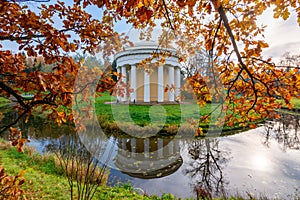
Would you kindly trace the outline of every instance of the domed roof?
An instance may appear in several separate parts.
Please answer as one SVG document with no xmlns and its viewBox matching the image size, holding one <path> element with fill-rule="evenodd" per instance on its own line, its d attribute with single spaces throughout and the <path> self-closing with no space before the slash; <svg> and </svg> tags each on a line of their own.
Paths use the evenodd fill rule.
<svg viewBox="0 0 300 200">
<path fill-rule="evenodd" d="M 134 43 L 134 46 L 129 47 L 125 47 L 125 50 L 119 52 L 114 55 L 114 59 L 116 63 L 117 66 L 131 65 L 139 63 L 143 60 L 152 57 L 154 52 L 157 53 L 164 52 L 166 51 L 171 52 L 172 55 L 165 58 L 166 61 L 165 64 L 174 66 L 178 66 L 180 65 L 178 61 L 178 56 L 175 49 L 173 48 L 164 48 L 160 46 L 157 42 L 151 41 L 141 41 L 143 42 L 138 42 Z M 158 59 L 154 59 L 153 62 L 154 62 Z"/>
<path fill-rule="evenodd" d="M 146 49 L 150 48 L 152 49 L 154 48 L 158 48 L 159 46 L 160 45 L 156 42 L 152 41 L 141 41 L 143 42 L 138 42 L 134 43 L 134 46 L 131 46 L 125 47 L 125 50 L 131 50 L 135 49 L 148 48 Z"/>
<path fill-rule="evenodd" d="M 165 166 L 161 166 L 161 168 L 159 169 L 153 170 L 153 171 L 145 169 L 142 172 L 137 170 L 138 171 L 132 172 L 122 171 L 122 169 L 120 169 L 123 173 L 128 175 L 132 177 L 144 179 L 148 179 L 159 178 L 167 176 L 174 173 L 180 168 L 183 163 L 183 160 L 181 156 L 174 161 L 174 162 L 169 164 Z"/>
</svg>

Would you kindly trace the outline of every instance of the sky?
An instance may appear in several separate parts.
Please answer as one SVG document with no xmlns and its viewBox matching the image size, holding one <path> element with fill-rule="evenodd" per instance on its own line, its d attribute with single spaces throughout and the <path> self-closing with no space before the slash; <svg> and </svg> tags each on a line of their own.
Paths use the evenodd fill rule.
<svg viewBox="0 0 300 200">
<path fill-rule="evenodd" d="M 270 9 L 265 11 L 263 15 L 259 17 L 257 24 L 263 24 L 268 26 L 265 30 L 265 41 L 269 44 L 269 48 L 266 48 L 262 54 L 266 57 L 273 57 L 273 62 L 278 63 L 281 57 L 285 52 L 289 52 L 292 54 L 300 54 L 300 28 L 297 23 L 297 14 L 293 12 L 289 19 L 285 21 L 282 19 L 274 19 L 272 10 Z M 118 22 L 115 28 L 117 32 L 126 32 L 132 41 L 136 42 L 138 37 L 137 35 L 137 31 L 133 30 L 131 25 L 127 24 L 123 19 L 122 21 Z M 2 42 L 5 49 L 9 49 L 15 52 L 18 51 L 17 45 L 12 44 L 9 42 Z M 96 17 L 101 16 L 101 10 L 92 7 L 87 11 Z M 39 6 L 39 3 L 29 3 L 29 7 L 34 11 L 37 11 L 37 6 Z M 158 29 L 153 29 L 157 32 L 161 32 Z M 52 3 L 56 0 L 51 0 L 50 3 Z"/>
<path fill-rule="evenodd" d="M 297 23 L 297 13 L 292 13 L 290 18 L 285 21 L 282 19 L 274 19 L 272 11 L 269 8 L 263 15 L 258 18 L 258 24 L 261 23 L 268 26 L 265 30 L 265 41 L 269 44 L 269 48 L 266 48 L 263 54 L 264 56 L 268 56 L 272 57 L 275 61 L 279 61 L 280 57 L 286 52 L 290 52 L 292 54 L 300 54 L 300 28 Z"/>
<path fill-rule="evenodd" d="M 273 61 L 277 64 L 284 53 L 289 52 L 293 55 L 294 54 L 300 54 L 300 27 L 297 22 L 297 13 L 291 13 L 291 17 L 286 20 L 280 19 L 273 19 L 273 13 L 272 9 L 267 9 L 262 15 L 258 17 L 257 25 L 260 26 L 261 24 L 266 25 L 264 36 L 265 36 L 264 40 L 269 44 L 269 47 L 264 49 L 263 54 L 264 57 L 267 58 L 271 57 Z M 137 41 L 137 35 L 138 31 L 134 30 L 131 26 L 127 24 L 123 21 L 122 21 L 115 27 L 119 30 L 128 34 L 131 40 Z M 152 35 L 159 35 L 160 30 L 158 28 L 154 28 L 154 31 L 159 32 L 159 34 L 155 33 Z"/>
</svg>

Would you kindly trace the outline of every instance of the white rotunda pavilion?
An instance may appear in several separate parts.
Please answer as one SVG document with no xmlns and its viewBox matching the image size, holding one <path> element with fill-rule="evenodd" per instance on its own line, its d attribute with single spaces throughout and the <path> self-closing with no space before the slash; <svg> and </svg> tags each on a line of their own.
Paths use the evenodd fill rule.
<svg viewBox="0 0 300 200">
<path fill-rule="evenodd" d="M 174 49 L 164 49 L 172 52 L 172 56 L 165 57 L 165 63 L 160 66 L 151 68 L 152 73 L 145 72 L 144 68 L 138 69 L 136 65 L 146 58 L 151 58 L 153 52 L 161 51 L 158 47 L 158 45 L 152 42 L 144 42 L 142 43 L 137 43 L 132 47 L 128 47 L 123 51 L 116 54 L 114 58 L 115 62 L 116 62 L 117 72 L 122 74 L 121 81 L 126 84 L 129 84 L 132 91 L 129 95 L 117 96 L 118 102 L 139 103 L 171 103 L 176 101 L 176 97 L 180 95 L 180 65 Z M 166 93 L 164 89 L 168 86 L 176 89 L 171 90 L 169 89 Z M 158 60 L 153 60 L 154 63 Z"/>
</svg>

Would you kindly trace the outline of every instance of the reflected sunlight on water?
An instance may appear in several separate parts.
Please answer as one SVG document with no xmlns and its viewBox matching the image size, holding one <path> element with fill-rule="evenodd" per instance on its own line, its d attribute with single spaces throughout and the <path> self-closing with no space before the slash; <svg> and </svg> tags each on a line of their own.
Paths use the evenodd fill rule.
<svg viewBox="0 0 300 200">
<path fill-rule="evenodd" d="M 252 159 L 251 157 L 252 167 L 253 169 L 263 171 L 269 171 L 271 168 L 271 163 L 269 159 L 265 156 L 260 154 L 255 154 L 257 155 L 253 155 Z"/>
</svg>

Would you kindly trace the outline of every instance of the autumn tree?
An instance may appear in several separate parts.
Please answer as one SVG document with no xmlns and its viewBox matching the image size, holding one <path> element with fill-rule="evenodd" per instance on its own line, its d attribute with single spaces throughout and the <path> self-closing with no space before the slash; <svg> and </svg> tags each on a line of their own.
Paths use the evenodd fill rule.
<svg viewBox="0 0 300 200">
<path fill-rule="evenodd" d="M 10 41 L 16 43 L 20 51 L 24 51 L 28 57 L 43 56 L 46 65 L 53 65 L 52 71 L 46 72 L 35 71 L 25 75 L 24 56 L 20 53 L 14 53 L 1 47 L 0 56 L 0 92 L 3 96 L 15 98 L 18 103 L 19 119 L 26 116 L 36 107 L 41 106 L 43 110 L 51 110 L 49 117 L 60 123 L 73 119 L 73 113 L 69 111 L 72 101 L 72 95 L 82 92 L 87 83 L 96 84 L 90 78 L 80 79 L 86 83 L 80 85 L 84 88 L 74 88 L 74 83 L 79 70 L 92 70 L 82 66 L 81 62 L 75 62 L 69 53 L 78 52 L 93 54 L 98 51 L 105 57 L 121 50 L 124 45 L 129 44 L 127 35 L 116 32 L 114 28 L 118 21 L 124 20 L 135 29 L 142 29 L 143 37 L 149 38 L 155 26 L 159 26 L 163 33 L 172 33 L 168 40 L 165 40 L 164 46 L 175 45 L 181 62 L 193 54 L 201 47 L 213 55 L 211 62 L 211 73 L 206 77 L 197 74 L 189 79 L 189 83 L 193 86 L 193 91 L 203 95 L 198 100 L 199 105 L 204 105 L 208 100 L 214 99 L 220 103 L 220 108 L 228 114 L 224 117 L 220 117 L 219 124 L 225 119 L 226 125 L 249 125 L 253 127 L 256 120 L 263 117 L 276 117 L 274 110 L 282 106 L 278 99 L 283 99 L 286 105 L 291 107 L 290 100 L 299 94 L 299 82 L 298 67 L 287 72 L 277 67 L 270 58 L 264 58 L 261 51 L 269 45 L 263 40 L 265 27 L 257 24 L 257 17 L 269 8 L 273 10 L 274 18 L 288 19 L 293 11 L 298 13 L 298 20 L 300 24 L 300 4 L 297 0 L 285 1 L 278 1 L 222 0 L 199 1 L 193 0 L 129 0 L 125 1 L 95 0 L 75 0 L 71 3 L 59 1 L 46 4 L 38 4 L 38 11 L 33 11 L 23 4 L 16 1 L 2 1 L 0 5 L 0 24 L 1 30 L 0 41 Z M 97 90 L 102 91 L 112 88 L 115 84 L 110 76 L 105 76 Z M 36 91 L 31 101 L 26 101 L 20 94 L 29 91 Z M 88 8 L 98 9 L 99 15 L 93 16 L 87 12 Z M 100 77 L 103 72 L 94 69 L 90 73 Z M 209 114 L 200 120 L 209 120 Z M 12 124 L 5 125 L 2 130 L 14 125 Z M 87 99 L 83 93 L 82 100 Z M 14 84 L 9 83 L 13 80 Z"/>
<path fill-rule="evenodd" d="M 181 69 L 185 76 L 186 77 L 190 77 L 196 74 L 196 73 L 200 73 L 203 77 L 204 76 L 208 75 L 211 64 L 211 57 L 207 51 L 203 49 L 199 49 L 201 50 L 196 50 L 195 55 L 191 56 L 187 61 L 183 62 L 182 63 Z"/>
<path fill-rule="evenodd" d="M 72 112 L 65 110 L 70 108 L 72 98 L 72 94 L 81 91 L 73 91 L 74 81 L 78 70 L 82 63 L 75 61 L 69 54 L 78 50 L 92 54 L 101 50 L 101 44 L 104 50 L 102 53 L 106 56 L 113 52 L 121 49 L 122 42 L 126 43 L 126 38 L 123 38 L 110 27 L 114 20 L 106 15 L 101 19 L 95 19 L 83 9 L 79 2 L 67 7 L 64 2 L 58 2 L 52 5 L 47 5 L 41 4 L 39 8 L 39 13 L 35 13 L 30 10 L 28 6 L 13 2 L 1 2 L 0 7 L 1 16 L 0 21 L 0 26 L 3 27 L 0 36 L 0 41 L 12 41 L 18 45 L 20 51 L 25 52 L 27 57 L 33 57 L 42 56 L 46 65 L 54 66 L 50 72 L 34 71 L 27 73 L 25 72 L 26 66 L 24 62 L 25 56 L 21 53 L 14 53 L 1 47 L 0 55 L 1 65 L 0 72 L 1 76 L 0 85 L 0 91 L 3 96 L 15 98 L 18 103 L 19 117 L 13 122 L 2 127 L 2 131 L 10 127 L 23 117 L 28 116 L 33 109 L 39 106 L 44 110 L 51 110 L 49 117 L 56 120 L 60 124 L 68 120 L 72 120 Z M 21 94 L 30 91 L 36 91 L 31 101 L 24 99 Z M 57 27 L 55 23 L 62 23 L 62 27 Z M 101 73 L 99 69 L 97 72 L 100 77 Z M 112 45 L 111 40 L 117 41 Z M 71 34 L 77 36 L 72 39 Z"/>
<path fill-rule="evenodd" d="M 287 69 L 288 71 L 292 68 L 298 68 L 300 65 L 300 55 L 294 54 L 289 53 L 291 52 L 285 52 L 281 57 L 279 64 L 282 67 L 286 67 L 286 71 Z"/>
<path fill-rule="evenodd" d="M 183 171 L 184 174 L 188 176 L 191 180 L 191 185 L 193 185 L 194 191 L 197 195 L 197 199 L 205 198 L 212 199 L 212 196 L 225 196 L 225 187 L 228 182 L 225 178 L 223 174 L 223 168 L 227 165 L 230 152 L 220 150 L 219 146 L 219 142 L 218 138 L 209 138 L 211 139 L 198 140 L 192 141 L 188 146 L 188 164 Z"/>
<path fill-rule="evenodd" d="M 24 63 L 26 67 L 26 69 L 24 71 L 27 73 L 35 71 L 42 71 L 44 67 L 43 58 L 41 57 L 28 57 L 28 59 L 25 55 L 25 59 Z"/>
<path fill-rule="evenodd" d="M 74 61 L 78 62 L 82 62 L 83 64 L 84 65 L 90 68 L 98 67 L 103 68 L 104 68 L 104 64 L 103 64 L 102 60 L 101 60 L 95 56 L 89 55 L 85 55 L 77 53 L 75 56 L 73 56 Z"/>
</svg>

